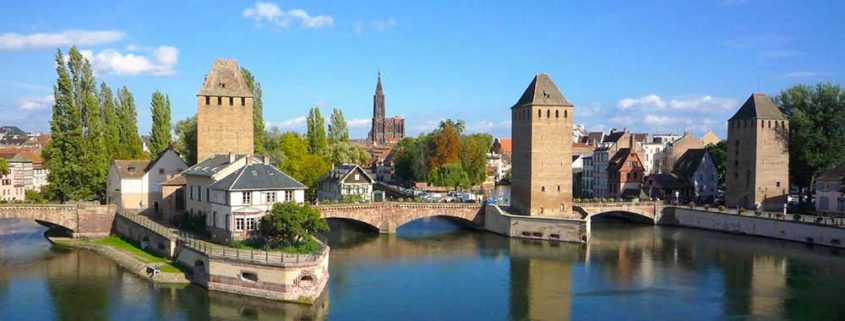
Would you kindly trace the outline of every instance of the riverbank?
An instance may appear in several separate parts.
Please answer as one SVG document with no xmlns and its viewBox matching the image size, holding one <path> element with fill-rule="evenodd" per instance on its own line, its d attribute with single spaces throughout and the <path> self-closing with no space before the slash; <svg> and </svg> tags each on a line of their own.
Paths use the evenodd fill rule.
<svg viewBox="0 0 845 321">
<path fill-rule="evenodd" d="M 141 278 L 155 283 L 168 284 L 191 284 L 186 276 L 185 269 L 177 264 L 170 263 L 166 258 L 156 256 L 145 251 L 118 237 L 111 236 L 100 239 L 75 239 L 52 237 L 47 237 L 51 242 L 56 245 L 74 248 L 90 250 L 104 256 L 109 258 L 122 267 Z M 158 267 L 160 271 L 158 274 L 152 277 L 147 273 L 147 267 Z"/>
</svg>

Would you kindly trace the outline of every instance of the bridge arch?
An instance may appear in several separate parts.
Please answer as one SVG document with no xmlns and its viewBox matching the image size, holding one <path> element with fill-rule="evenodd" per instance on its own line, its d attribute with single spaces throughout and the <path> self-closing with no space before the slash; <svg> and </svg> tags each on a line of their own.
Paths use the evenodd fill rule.
<svg viewBox="0 0 845 321">
<path fill-rule="evenodd" d="M 349 223 L 350 224 L 361 227 L 364 229 L 379 232 L 379 226 L 367 221 L 361 220 L 355 218 L 345 217 L 339 217 L 333 216 L 331 217 L 323 217 L 327 220 L 332 221 Z"/>
<path fill-rule="evenodd" d="M 453 213 L 448 214 L 434 214 L 421 217 L 403 217 L 401 221 L 395 222 L 396 226 L 396 230 L 412 222 L 434 218 L 441 218 L 465 227 L 477 226 L 477 222 L 475 222 L 461 215 L 456 215 Z"/>
<path fill-rule="evenodd" d="M 638 203 L 614 203 L 584 204 L 574 206 L 574 211 L 580 214 L 582 219 L 591 220 L 595 217 L 610 215 L 614 215 L 630 219 L 636 221 L 645 222 L 654 224 L 661 208 L 660 204 L 652 202 L 642 202 Z"/>
<path fill-rule="evenodd" d="M 483 221 L 483 208 L 481 204 L 454 204 L 432 203 L 371 203 L 366 204 L 331 205 L 318 206 L 322 217 L 328 219 L 345 219 L 360 222 L 378 229 L 380 233 L 391 234 L 395 233 L 398 227 L 415 220 L 428 217 L 443 216 L 468 222 L 469 224 L 482 225 Z"/>
</svg>

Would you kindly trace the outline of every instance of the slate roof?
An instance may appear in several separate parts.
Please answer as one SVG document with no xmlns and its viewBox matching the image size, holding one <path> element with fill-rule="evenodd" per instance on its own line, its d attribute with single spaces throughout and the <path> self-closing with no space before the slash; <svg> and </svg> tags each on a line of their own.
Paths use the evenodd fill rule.
<svg viewBox="0 0 845 321">
<path fill-rule="evenodd" d="M 188 175 L 206 176 L 210 177 L 230 164 L 228 154 L 215 154 L 183 171 L 183 174 Z M 245 155 L 235 155 L 235 160 L 245 157 Z"/>
<path fill-rule="evenodd" d="M 595 132 L 589 132 L 586 137 L 582 137 L 582 142 L 585 143 L 592 145 L 596 145 L 602 142 L 603 136 L 604 138 L 604 133 L 599 131 Z"/>
<path fill-rule="evenodd" d="M 374 182 L 374 180 L 367 171 L 354 164 L 343 164 L 334 167 L 330 172 L 320 178 L 317 182 L 328 181 L 336 183 L 344 180 L 353 172 L 357 169 L 361 169 L 361 171 L 370 182 Z"/>
<path fill-rule="evenodd" d="M 729 120 L 744 119 L 763 119 L 788 120 L 780 111 L 771 99 L 762 93 L 753 93 L 748 99 L 740 108 Z"/>
<path fill-rule="evenodd" d="M 631 134 L 634 138 L 634 141 L 637 142 L 643 143 L 647 143 L 648 141 L 649 134 L 647 133 L 633 133 Z"/>
<path fill-rule="evenodd" d="M 832 181 L 841 181 L 845 175 L 845 161 L 837 166 L 831 169 L 825 171 L 820 174 L 817 180 Z"/>
<path fill-rule="evenodd" d="M 548 75 L 539 72 L 534 78 L 515 105 L 510 108 L 515 108 L 527 105 L 548 106 L 573 106 L 559 90 Z"/>
<path fill-rule="evenodd" d="M 255 163 L 243 167 L 235 171 L 229 175 L 215 182 L 208 187 L 212 189 L 233 191 L 244 190 L 271 190 L 294 189 L 306 189 L 307 187 L 271 165 L 260 163 Z"/>
<path fill-rule="evenodd" d="M 246 97 L 253 97 L 252 91 L 249 90 L 236 60 L 217 59 L 213 64 L 211 70 L 206 76 L 203 86 L 198 93 L 198 95 L 209 96 L 223 96 Z"/>
<path fill-rule="evenodd" d="M 114 164 L 117 166 L 118 170 L 119 177 L 122 179 L 141 179 L 146 172 L 147 167 L 152 163 L 150 160 L 114 160 Z"/>
<path fill-rule="evenodd" d="M 679 176 L 679 177 L 688 178 L 694 175 L 695 171 L 699 168 L 707 152 L 706 149 L 689 149 L 675 162 L 674 166 L 673 173 Z"/>
<path fill-rule="evenodd" d="M 615 143 L 627 132 L 623 131 L 615 131 L 617 132 L 612 132 L 607 135 L 605 135 L 603 141 L 601 142 Z"/>
<path fill-rule="evenodd" d="M 628 157 L 631 151 L 631 148 L 621 148 L 610 158 L 608 167 L 608 171 L 618 171 L 621 167 L 624 162 Z"/>
</svg>

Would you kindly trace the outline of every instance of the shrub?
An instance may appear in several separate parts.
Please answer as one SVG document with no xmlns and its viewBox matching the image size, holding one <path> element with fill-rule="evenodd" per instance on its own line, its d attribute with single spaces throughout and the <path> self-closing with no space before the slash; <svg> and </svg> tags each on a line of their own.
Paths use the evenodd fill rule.
<svg viewBox="0 0 845 321">
<path fill-rule="evenodd" d="M 793 220 L 796 221 L 800 221 L 801 219 L 801 215 L 797 214 L 794 214 L 793 216 Z"/>
<path fill-rule="evenodd" d="M 755 215 L 756 216 L 760 216 L 762 215 L 762 211 L 760 211 L 759 209 L 754 211 Z"/>
<path fill-rule="evenodd" d="M 705 211 L 709 211 L 710 209 L 710 204 L 704 204 L 703 207 Z"/>
<path fill-rule="evenodd" d="M 689 202 L 688 205 L 688 207 L 692 209 L 693 208 L 695 207 L 695 203 L 693 202 Z"/>
<path fill-rule="evenodd" d="M 577 198 L 573 201 L 576 203 L 582 203 L 582 199 L 581 198 Z"/>
<path fill-rule="evenodd" d="M 727 208 L 723 205 L 721 205 L 718 207 L 719 211 L 725 211 L 726 209 Z"/>
<path fill-rule="evenodd" d="M 301 245 L 312 236 L 327 232 L 329 227 L 325 219 L 320 216 L 320 211 L 308 205 L 301 206 L 291 202 L 275 203 L 270 213 L 262 217 L 259 226 L 259 231 L 269 247 L 274 248 L 279 248 L 287 246 L 299 247 Z"/>
<path fill-rule="evenodd" d="M 400 198 L 397 199 L 398 202 L 405 202 L 405 198 L 400 197 Z"/>
</svg>

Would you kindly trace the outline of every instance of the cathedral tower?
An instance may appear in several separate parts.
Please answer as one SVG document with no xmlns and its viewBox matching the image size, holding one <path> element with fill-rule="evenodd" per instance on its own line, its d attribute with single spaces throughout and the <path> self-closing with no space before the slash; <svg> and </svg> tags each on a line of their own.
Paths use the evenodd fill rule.
<svg viewBox="0 0 845 321">
<path fill-rule="evenodd" d="M 548 75 L 540 73 L 536 75 L 517 103 L 512 108 L 512 128 L 513 142 L 512 165 L 512 207 L 517 213 L 536 216 L 571 217 L 573 204 L 572 193 L 572 147 L 571 138 L 574 107 L 557 88 Z"/>
<path fill-rule="evenodd" d="M 229 60 L 217 59 L 206 76 L 204 84 L 197 95 L 197 161 L 199 162 L 215 154 L 226 154 L 231 153 L 247 155 L 252 155 L 254 151 L 253 104 L 254 97 L 243 78 L 240 68 L 235 60 Z"/>
<path fill-rule="evenodd" d="M 380 71 L 378 74 L 376 89 L 373 98 L 373 115 L 371 129 L 368 136 L 370 143 L 375 146 L 382 145 L 388 145 L 396 143 L 404 138 L 404 119 L 400 117 L 386 117 L 385 98 L 382 85 Z"/>
</svg>

